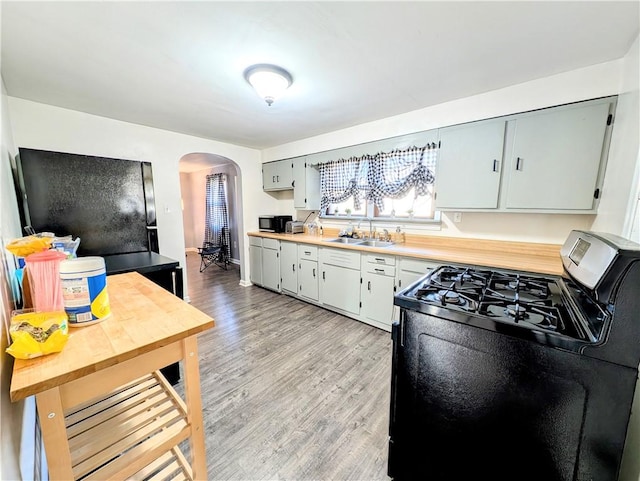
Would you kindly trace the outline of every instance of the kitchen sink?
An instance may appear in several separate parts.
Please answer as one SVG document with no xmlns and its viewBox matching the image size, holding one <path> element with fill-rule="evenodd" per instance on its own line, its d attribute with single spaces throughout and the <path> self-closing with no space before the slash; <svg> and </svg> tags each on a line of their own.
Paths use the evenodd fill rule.
<svg viewBox="0 0 640 481">
<path fill-rule="evenodd" d="M 363 241 L 362 239 L 345 237 L 338 237 L 340 238 L 329 239 L 325 239 L 326 242 L 339 243 L 345 244 L 360 245 Z"/>
<path fill-rule="evenodd" d="M 394 242 L 378 240 L 368 239 L 370 240 L 365 240 L 361 241 L 358 245 L 362 246 L 375 247 L 388 247 L 394 245 Z"/>
<path fill-rule="evenodd" d="M 367 240 L 355 238 L 341 237 L 342 238 L 326 239 L 324 240 L 327 242 L 346 244 L 367 247 L 379 247 L 379 248 L 392 246 L 395 242 L 377 240 L 371 239 L 367 239 Z"/>
</svg>

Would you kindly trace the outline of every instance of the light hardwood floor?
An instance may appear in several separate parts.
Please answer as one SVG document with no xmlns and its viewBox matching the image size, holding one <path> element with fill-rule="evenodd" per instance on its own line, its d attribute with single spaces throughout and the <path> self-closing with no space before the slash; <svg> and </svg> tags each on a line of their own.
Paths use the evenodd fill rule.
<svg viewBox="0 0 640 481">
<path fill-rule="evenodd" d="M 298 300 L 257 287 L 240 287 L 238 265 L 225 271 L 214 265 L 199 273 L 199 255 L 189 252 L 187 258 L 189 295 L 191 304 L 215 318 L 216 327 L 198 337 L 208 471 L 209 480 L 386 480 L 391 358 L 391 337 L 389 333 Z"/>
</svg>

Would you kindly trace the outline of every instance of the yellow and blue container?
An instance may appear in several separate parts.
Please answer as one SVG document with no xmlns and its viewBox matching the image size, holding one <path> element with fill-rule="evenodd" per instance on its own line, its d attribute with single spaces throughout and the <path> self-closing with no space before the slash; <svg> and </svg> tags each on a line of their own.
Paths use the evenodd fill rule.
<svg viewBox="0 0 640 481">
<path fill-rule="evenodd" d="M 97 323 L 109 317 L 111 313 L 107 288 L 105 263 L 103 257 L 89 256 L 63 260 L 60 264 L 60 273 L 64 302 L 64 308 L 69 318 L 69 327 L 79 327 Z"/>
</svg>

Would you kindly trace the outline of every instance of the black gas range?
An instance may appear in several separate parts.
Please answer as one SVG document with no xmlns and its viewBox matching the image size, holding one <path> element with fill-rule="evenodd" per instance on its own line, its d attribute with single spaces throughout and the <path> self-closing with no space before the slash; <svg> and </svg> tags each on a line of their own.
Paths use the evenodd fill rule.
<svg viewBox="0 0 640 481">
<path fill-rule="evenodd" d="M 640 360 L 640 246 L 616 236 L 573 230 L 561 250 L 566 275 L 550 276 L 524 272 L 455 265 L 441 265 L 394 297 L 400 309 L 400 321 L 393 326 L 393 355 L 389 458 L 389 475 L 395 479 L 452 480 L 481 477 L 497 480 L 617 480 Z"/>
</svg>

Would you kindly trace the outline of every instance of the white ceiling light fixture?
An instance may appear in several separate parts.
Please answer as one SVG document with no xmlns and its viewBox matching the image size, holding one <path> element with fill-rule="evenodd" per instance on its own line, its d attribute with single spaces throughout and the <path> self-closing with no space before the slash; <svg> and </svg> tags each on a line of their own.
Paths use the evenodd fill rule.
<svg viewBox="0 0 640 481">
<path fill-rule="evenodd" d="M 275 65 L 267 64 L 258 64 L 248 67 L 244 72 L 244 76 L 247 81 L 266 102 L 269 106 L 286 91 L 293 81 L 292 76 L 284 69 Z"/>
</svg>

